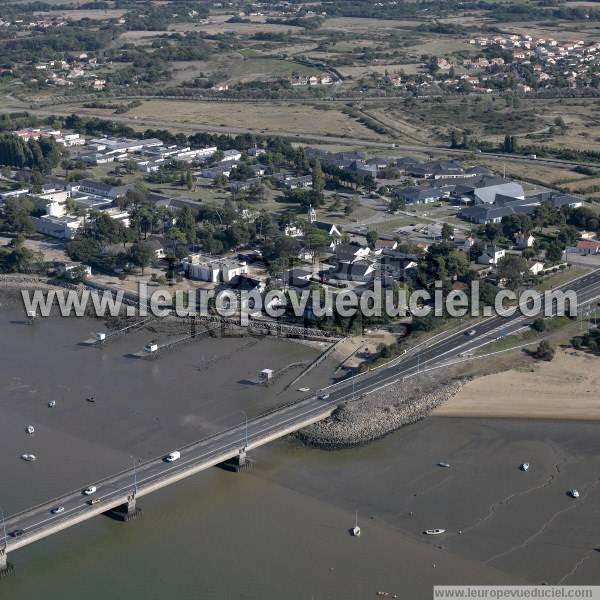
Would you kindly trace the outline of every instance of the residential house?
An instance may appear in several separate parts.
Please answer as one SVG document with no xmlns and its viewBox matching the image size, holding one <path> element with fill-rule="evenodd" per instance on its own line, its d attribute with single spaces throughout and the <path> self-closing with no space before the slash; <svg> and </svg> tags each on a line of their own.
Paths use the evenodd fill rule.
<svg viewBox="0 0 600 600">
<path fill-rule="evenodd" d="M 223 157 L 220 162 L 233 161 L 237 161 L 241 160 L 242 154 L 239 150 L 233 149 L 229 149 L 231 150 L 225 150 L 223 153 Z"/>
<path fill-rule="evenodd" d="M 338 261 L 343 261 L 352 263 L 366 259 L 370 254 L 370 248 L 351 244 L 340 244 L 335 247 L 335 259 Z"/>
<path fill-rule="evenodd" d="M 289 176 L 284 179 L 282 183 L 284 187 L 291 190 L 300 188 L 301 189 L 307 189 L 312 188 L 312 175 L 304 175 L 306 176 L 293 177 Z"/>
<path fill-rule="evenodd" d="M 545 266 L 543 262 L 537 261 L 532 261 L 528 263 L 528 273 L 533 276 L 536 276 L 540 274 L 544 271 Z"/>
<path fill-rule="evenodd" d="M 344 261 L 339 261 L 333 270 L 329 271 L 326 275 L 326 278 L 330 280 L 341 280 L 359 282 L 366 282 L 374 279 L 376 272 L 376 268 L 374 263 L 367 261 L 348 262 Z"/>
<path fill-rule="evenodd" d="M 596 255 L 600 254 L 600 241 L 590 240 L 580 240 L 577 244 L 575 250 L 578 253 L 582 255 Z"/>
<path fill-rule="evenodd" d="M 57 274 L 66 278 L 67 279 L 75 279 L 78 274 L 82 273 L 84 278 L 92 276 L 92 270 L 91 266 L 78 262 L 65 262 L 57 265 Z"/>
<path fill-rule="evenodd" d="M 536 238 L 530 233 L 517 232 L 514 237 L 516 246 L 520 248 L 531 248 L 534 244 Z"/>
<path fill-rule="evenodd" d="M 204 261 L 200 255 L 192 255 L 183 261 L 184 270 L 190 279 L 216 283 L 220 282 L 229 283 L 235 276 L 248 274 L 248 268 L 246 263 L 223 259 L 205 259 Z"/>
<path fill-rule="evenodd" d="M 284 274 L 284 280 L 286 284 L 292 287 L 305 287 L 309 286 L 313 276 L 313 272 L 302 268 L 295 267 L 291 269 Z"/>
<path fill-rule="evenodd" d="M 500 260 L 506 256 L 506 250 L 499 248 L 495 246 L 488 246 L 483 252 L 477 259 L 477 263 L 483 265 L 497 265 Z"/>
<path fill-rule="evenodd" d="M 284 234 L 285 236 L 294 238 L 299 237 L 303 237 L 304 233 L 303 229 L 294 224 L 289 223 L 284 228 Z"/>
<path fill-rule="evenodd" d="M 375 243 L 375 251 L 383 251 L 384 249 L 391 250 L 396 250 L 398 246 L 398 242 L 395 240 L 382 239 L 378 239 Z"/>
</svg>

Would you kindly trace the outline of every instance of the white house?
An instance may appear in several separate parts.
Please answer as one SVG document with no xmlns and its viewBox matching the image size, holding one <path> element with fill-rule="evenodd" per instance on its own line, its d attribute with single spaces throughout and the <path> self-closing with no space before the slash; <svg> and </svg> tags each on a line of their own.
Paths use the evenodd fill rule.
<svg viewBox="0 0 600 600">
<path fill-rule="evenodd" d="M 517 232 L 514 237 L 516 245 L 520 248 L 529 248 L 533 246 L 535 241 L 535 237 L 531 234 L 527 233 Z"/>
<path fill-rule="evenodd" d="M 544 263 L 538 261 L 534 261 L 534 262 L 529 263 L 528 270 L 530 274 L 535 276 L 543 272 L 544 268 Z"/>
<path fill-rule="evenodd" d="M 76 262 L 72 263 L 66 263 L 59 268 L 59 272 L 67 279 L 75 279 L 79 271 L 83 274 L 84 278 L 92 275 L 92 270 L 91 266 Z"/>
<path fill-rule="evenodd" d="M 506 256 L 506 250 L 491 246 L 485 249 L 485 250 L 477 259 L 477 264 L 488 265 L 497 265 L 500 260 Z"/>
<path fill-rule="evenodd" d="M 285 226 L 284 230 L 284 234 L 285 236 L 294 238 L 298 237 L 302 237 L 304 235 L 304 231 L 301 228 L 294 224 L 289 224 Z"/>
<path fill-rule="evenodd" d="M 229 161 L 238 161 L 241 159 L 242 155 L 240 151 L 233 149 L 229 149 L 231 150 L 225 150 L 223 153 L 223 157 L 220 162 Z"/>
<path fill-rule="evenodd" d="M 184 261 L 184 268 L 189 278 L 194 280 L 207 281 L 213 283 L 223 282 L 227 283 L 238 276 L 248 274 L 248 267 L 246 262 L 240 262 L 222 259 L 204 260 L 198 255 L 193 255 Z"/>
</svg>

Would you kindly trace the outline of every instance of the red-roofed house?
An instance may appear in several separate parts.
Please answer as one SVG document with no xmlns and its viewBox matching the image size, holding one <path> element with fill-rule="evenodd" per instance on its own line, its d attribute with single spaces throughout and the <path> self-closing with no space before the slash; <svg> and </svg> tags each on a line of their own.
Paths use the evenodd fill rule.
<svg viewBox="0 0 600 600">
<path fill-rule="evenodd" d="M 396 250 L 396 249 L 398 245 L 397 241 L 393 240 L 379 239 L 375 241 L 375 250 L 381 250 L 385 249 Z"/>
<path fill-rule="evenodd" d="M 593 255 L 600 254 L 600 241 L 588 240 L 582 240 L 577 243 L 576 249 L 582 254 L 587 255 Z"/>
</svg>

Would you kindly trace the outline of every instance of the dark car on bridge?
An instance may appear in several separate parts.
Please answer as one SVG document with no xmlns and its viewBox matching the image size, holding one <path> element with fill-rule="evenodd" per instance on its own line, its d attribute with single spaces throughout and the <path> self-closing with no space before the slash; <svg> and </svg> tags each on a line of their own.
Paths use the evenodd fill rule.
<svg viewBox="0 0 600 600">
<path fill-rule="evenodd" d="M 16 529 L 10 532 L 9 531 L 9 536 L 15 538 L 22 536 L 25 532 L 23 529 Z"/>
</svg>

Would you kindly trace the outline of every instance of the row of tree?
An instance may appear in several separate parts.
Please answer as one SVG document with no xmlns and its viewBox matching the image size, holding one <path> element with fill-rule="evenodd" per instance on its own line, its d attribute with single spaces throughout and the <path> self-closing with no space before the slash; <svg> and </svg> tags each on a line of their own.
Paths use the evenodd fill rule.
<svg viewBox="0 0 600 600">
<path fill-rule="evenodd" d="M 59 164 L 63 153 L 61 146 L 51 139 L 45 138 L 41 138 L 38 140 L 31 139 L 26 142 L 18 136 L 13 134 L 0 134 L 0 165 L 11 166 L 9 167 L 36 169 L 43 173 L 48 173 Z"/>
</svg>

